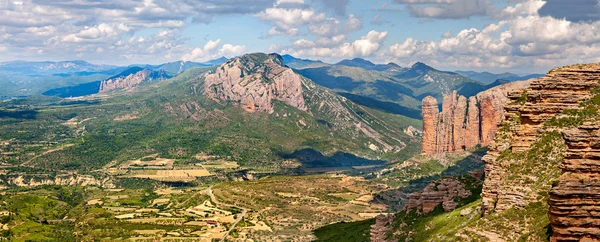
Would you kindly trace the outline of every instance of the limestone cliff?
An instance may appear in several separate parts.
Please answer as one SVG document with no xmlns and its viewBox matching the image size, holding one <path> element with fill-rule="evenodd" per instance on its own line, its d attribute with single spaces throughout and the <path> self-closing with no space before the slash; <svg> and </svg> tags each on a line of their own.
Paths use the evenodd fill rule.
<svg viewBox="0 0 600 242">
<path fill-rule="evenodd" d="M 504 117 L 504 113 L 503 108 L 508 99 L 506 94 L 512 90 L 525 88 L 529 85 L 530 81 L 522 81 L 509 83 L 489 89 L 467 99 L 466 97 L 458 95 L 456 91 L 448 95 L 444 95 L 442 105 L 441 113 L 438 108 L 438 103 L 436 99 L 430 96 L 423 99 L 422 105 L 423 127 L 422 153 L 429 154 L 435 154 L 449 152 L 463 151 L 474 147 L 478 145 L 486 146 L 490 144 L 497 129 L 497 123 L 501 121 Z"/>
<path fill-rule="evenodd" d="M 153 71 L 148 69 L 144 69 L 139 67 L 133 67 L 115 76 L 105 80 L 101 82 L 99 91 L 100 93 L 109 91 L 117 89 L 130 89 L 134 87 L 139 85 L 144 82 L 149 82 L 158 81 L 170 78 L 170 77 L 166 72 L 162 71 Z"/>
<path fill-rule="evenodd" d="M 208 74 L 205 79 L 205 92 L 209 97 L 218 102 L 223 101 L 233 101 L 239 103 L 246 111 L 251 112 L 259 111 L 269 113 L 273 113 L 273 101 L 278 100 L 296 108 L 306 111 L 305 101 L 303 96 L 302 81 L 302 77 L 294 72 L 291 68 L 284 66 L 281 57 L 275 54 L 270 55 L 259 53 L 255 53 L 232 59 L 218 67 L 215 73 Z"/>
</svg>

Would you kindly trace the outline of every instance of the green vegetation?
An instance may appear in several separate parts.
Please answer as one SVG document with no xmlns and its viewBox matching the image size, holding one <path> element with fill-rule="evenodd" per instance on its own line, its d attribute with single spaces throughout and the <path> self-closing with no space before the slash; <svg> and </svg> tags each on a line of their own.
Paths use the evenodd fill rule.
<svg viewBox="0 0 600 242">
<path fill-rule="evenodd" d="M 323 242 L 348 241 L 357 242 L 365 242 L 370 241 L 370 226 L 374 224 L 375 219 L 370 219 L 366 220 L 352 222 L 343 222 L 332 224 L 316 229 L 313 233 L 318 238 L 314 241 Z"/>
<path fill-rule="evenodd" d="M 545 126 L 550 127 L 558 127 L 562 128 L 571 127 L 575 127 L 583 124 L 584 122 L 598 120 L 600 117 L 599 113 L 600 107 L 600 87 L 592 90 L 593 97 L 592 98 L 581 103 L 579 109 L 567 109 L 562 112 L 563 115 L 559 115 L 555 116 L 550 120 L 545 123 Z"/>
</svg>

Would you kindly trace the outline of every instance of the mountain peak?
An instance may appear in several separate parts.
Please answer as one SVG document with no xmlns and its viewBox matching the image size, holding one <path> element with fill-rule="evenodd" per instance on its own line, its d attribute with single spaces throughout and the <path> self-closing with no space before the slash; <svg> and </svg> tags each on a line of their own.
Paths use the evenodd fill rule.
<svg viewBox="0 0 600 242">
<path fill-rule="evenodd" d="M 255 64 L 256 65 L 267 64 L 272 63 L 280 66 L 284 66 L 285 65 L 283 59 L 279 54 L 273 53 L 269 54 L 263 53 L 256 52 L 258 53 L 252 53 L 243 55 L 237 58 L 230 59 L 228 62 L 231 62 L 240 61 L 244 64 L 247 64 L 251 62 Z"/>
<path fill-rule="evenodd" d="M 204 91 L 209 97 L 217 102 L 230 101 L 240 104 L 243 109 L 249 112 L 255 112 L 257 111 L 271 113 L 275 110 L 273 100 L 278 100 L 298 109 L 305 111 L 307 110 L 305 103 L 302 86 L 302 77 L 284 64 L 282 57 L 278 54 L 252 53 L 235 58 L 232 58 L 217 68 L 216 72 L 206 76 Z"/>
<path fill-rule="evenodd" d="M 411 69 L 428 70 L 433 70 L 434 68 L 422 62 L 417 62 L 411 66 Z"/>
</svg>

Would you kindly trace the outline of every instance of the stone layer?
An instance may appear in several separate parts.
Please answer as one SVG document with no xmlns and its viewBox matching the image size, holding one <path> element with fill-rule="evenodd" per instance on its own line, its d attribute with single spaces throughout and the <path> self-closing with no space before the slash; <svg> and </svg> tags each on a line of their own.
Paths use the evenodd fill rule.
<svg viewBox="0 0 600 242">
<path fill-rule="evenodd" d="M 560 178 L 558 185 L 551 189 L 549 203 L 549 216 L 553 231 L 552 241 L 579 241 L 583 240 L 594 241 L 600 241 L 600 122 L 586 123 L 576 128 L 565 130 L 562 133 L 568 147 L 565 158 L 561 166 L 563 173 Z"/>
<path fill-rule="evenodd" d="M 544 122 L 559 114 L 566 109 L 578 109 L 582 101 L 589 99 L 592 95 L 591 90 L 597 86 L 600 79 L 600 70 L 596 64 L 585 68 L 580 68 L 576 66 L 566 67 L 551 71 L 546 76 L 532 81 L 526 90 L 511 90 L 507 96 L 509 100 L 505 108 L 504 121 L 500 126 L 505 125 L 508 129 L 497 132 L 494 141 L 490 144 L 488 153 L 483 158 L 485 164 L 484 169 L 486 178 L 484 182 L 482 194 L 482 213 L 487 214 L 493 211 L 502 211 L 512 208 L 522 208 L 531 202 L 536 201 L 535 194 L 531 192 L 533 188 L 525 185 L 516 185 L 507 180 L 510 175 L 509 168 L 511 164 L 497 159 L 505 150 L 510 149 L 512 153 L 519 153 L 528 151 L 539 135 L 546 131 L 543 127 Z"/>
</svg>

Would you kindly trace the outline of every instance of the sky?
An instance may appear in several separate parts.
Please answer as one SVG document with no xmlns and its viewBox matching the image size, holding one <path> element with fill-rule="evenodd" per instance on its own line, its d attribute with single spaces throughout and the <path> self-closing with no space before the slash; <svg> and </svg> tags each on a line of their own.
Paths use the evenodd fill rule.
<svg viewBox="0 0 600 242">
<path fill-rule="evenodd" d="M 360 57 L 378 63 L 394 62 L 402 66 L 409 66 L 419 61 L 444 70 L 466 70 L 523 73 L 543 73 L 556 66 L 578 63 L 600 62 L 600 0 L 552 0 L 548 1 L 520 0 L 0 0 L 0 61 L 85 60 L 93 63 L 118 65 L 137 64 L 156 64 L 179 60 L 203 62 L 223 56 L 232 57 L 251 52 L 273 52 L 333 63 L 341 60 Z"/>
</svg>

